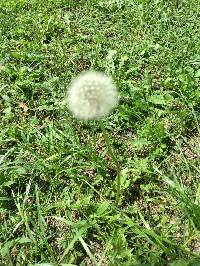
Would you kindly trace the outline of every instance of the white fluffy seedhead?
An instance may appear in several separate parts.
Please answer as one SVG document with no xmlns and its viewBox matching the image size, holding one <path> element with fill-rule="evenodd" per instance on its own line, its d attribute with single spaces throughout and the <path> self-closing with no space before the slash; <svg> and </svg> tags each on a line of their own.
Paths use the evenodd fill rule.
<svg viewBox="0 0 200 266">
<path fill-rule="evenodd" d="M 98 119 L 109 114 L 114 107 L 117 103 L 117 89 L 113 82 L 111 78 L 100 72 L 92 71 L 88 71 L 81 74 L 76 78 L 72 82 L 68 90 L 67 96 L 67 100 L 68 104 L 70 110 L 74 116 L 80 119 L 86 120 L 91 119 Z"/>
</svg>

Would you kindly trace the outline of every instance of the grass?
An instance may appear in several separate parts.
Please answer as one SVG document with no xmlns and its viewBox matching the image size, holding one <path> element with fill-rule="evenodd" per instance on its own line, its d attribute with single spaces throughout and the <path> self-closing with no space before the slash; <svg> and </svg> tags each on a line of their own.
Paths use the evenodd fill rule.
<svg viewBox="0 0 200 266">
<path fill-rule="evenodd" d="M 35 265 L 48 262 L 54 265 L 125 265 L 200 265 L 200 159 L 200 92 L 199 87 L 200 67 L 200 29 L 199 24 L 200 4 L 198 0 L 155 1 L 141 0 L 78 1 L 68 0 L 9 0 L 0 2 L 0 120 L 0 265 Z M 115 167 L 107 151 L 106 146 L 99 124 L 95 121 L 83 122 L 72 119 L 64 103 L 65 94 L 70 80 L 86 68 L 104 71 L 114 79 L 120 91 L 120 101 L 118 106 L 110 116 L 103 121 L 121 168 L 121 206 L 116 206 L 115 201 L 117 184 Z"/>
</svg>

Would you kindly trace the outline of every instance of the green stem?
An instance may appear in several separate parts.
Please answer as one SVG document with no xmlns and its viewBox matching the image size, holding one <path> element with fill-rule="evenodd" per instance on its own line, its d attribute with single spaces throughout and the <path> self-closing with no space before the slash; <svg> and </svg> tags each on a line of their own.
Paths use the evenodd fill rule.
<svg viewBox="0 0 200 266">
<path fill-rule="evenodd" d="M 120 198 L 121 182 L 121 172 L 120 165 L 114 152 L 114 151 L 111 146 L 109 139 L 109 137 L 104 126 L 104 125 L 100 119 L 100 123 L 101 129 L 103 133 L 107 148 L 110 155 L 112 159 L 116 166 L 117 178 L 117 190 L 116 201 L 118 205 L 120 202 Z"/>
</svg>

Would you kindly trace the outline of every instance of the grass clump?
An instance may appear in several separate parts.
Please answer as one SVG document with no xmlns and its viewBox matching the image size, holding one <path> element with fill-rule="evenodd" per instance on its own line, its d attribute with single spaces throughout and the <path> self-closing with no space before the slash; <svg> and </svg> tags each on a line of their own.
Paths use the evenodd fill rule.
<svg viewBox="0 0 200 266">
<path fill-rule="evenodd" d="M 199 109 L 200 105 L 199 82 L 200 51 L 199 30 L 200 3 L 196 0 L 169 1 L 87 1 L 39 0 L 23 1 L 8 0 L 0 2 L 0 116 L 0 265 L 35 265 L 47 262 L 58 265 L 198 265 L 200 258 L 199 200 L 200 190 L 199 184 L 200 162 L 199 158 L 200 142 Z M 112 148 L 116 151 L 121 170 L 121 206 L 116 206 L 115 202 L 117 183 L 115 165 L 107 151 L 103 135 L 98 121 L 90 121 L 84 122 L 72 119 L 63 101 L 68 85 L 77 74 L 87 69 L 95 69 L 106 73 L 113 78 L 119 90 L 120 96 L 118 106 L 109 117 L 103 120 Z"/>
</svg>

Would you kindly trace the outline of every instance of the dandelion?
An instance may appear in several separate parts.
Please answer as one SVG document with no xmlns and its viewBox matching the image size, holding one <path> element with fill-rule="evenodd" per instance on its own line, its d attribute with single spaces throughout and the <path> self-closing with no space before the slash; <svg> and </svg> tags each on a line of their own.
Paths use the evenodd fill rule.
<svg viewBox="0 0 200 266">
<path fill-rule="evenodd" d="M 110 113 L 117 103 L 117 89 L 113 82 L 111 78 L 100 72 L 92 71 L 88 71 L 81 74 L 75 79 L 72 82 L 69 88 L 67 95 L 67 100 L 69 109 L 74 116 L 80 119 L 84 120 L 95 119 L 99 119 L 99 123 L 103 133 L 104 138 L 106 143 L 107 149 L 116 167 L 117 176 L 116 178 L 117 188 L 116 201 L 118 205 L 120 202 L 121 178 L 121 172 L 120 165 L 118 161 L 114 151 L 111 146 L 108 135 L 104 126 L 100 118 L 104 117 Z"/>
<path fill-rule="evenodd" d="M 67 98 L 68 105 L 69 109 L 74 116 L 80 119 L 86 120 L 93 119 L 98 119 L 107 115 L 110 113 L 117 103 L 117 90 L 111 78 L 100 72 L 92 71 L 88 71 L 79 75 L 71 84 L 68 91 Z"/>
</svg>

